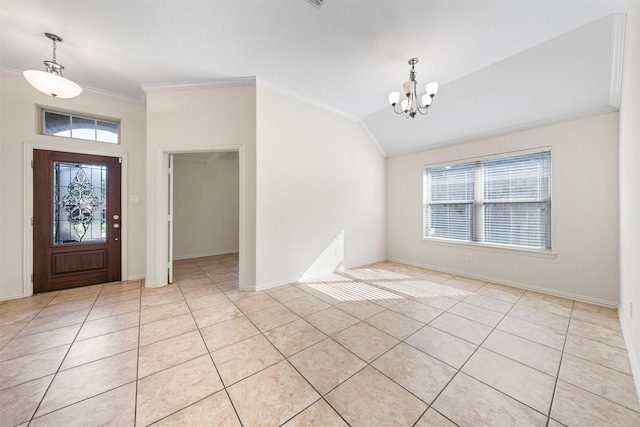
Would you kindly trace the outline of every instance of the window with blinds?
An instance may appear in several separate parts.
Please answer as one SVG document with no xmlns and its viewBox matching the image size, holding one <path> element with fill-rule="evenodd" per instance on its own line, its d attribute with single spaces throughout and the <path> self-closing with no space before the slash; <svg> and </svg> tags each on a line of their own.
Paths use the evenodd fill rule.
<svg viewBox="0 0 640 427">
<path fill-rule="evenodd" d="M 551 204 L 550 151 L 539 152 L 433 167 L 426 167 L 425 172 L 425 224 L 424 237 L 450 239 L 464 241 L 551 250 Z"/>
</svg>

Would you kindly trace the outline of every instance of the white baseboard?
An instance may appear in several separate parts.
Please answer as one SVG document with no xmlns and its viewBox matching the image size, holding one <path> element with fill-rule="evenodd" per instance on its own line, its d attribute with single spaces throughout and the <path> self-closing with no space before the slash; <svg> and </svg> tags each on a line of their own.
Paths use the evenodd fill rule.
<svg viewBox="0 0 640 427">
<path fill-rule="evenodd" d="M 241 285 L 243 284 L 239 285 L 239 289 L 240 291 L 251 292 L 255 292 L 257 291 L 255 287 L 256 286 L 246 285 Z M 261 288 L 260 290 L 262 290 Z"/>
<path fill-rule="evenodd" d="M 640 355 L 635 354 L 634 344 L 631 339 L 630 327 L 627 323 L 626 317 L 624 316 L 623 307 L 619 305 L 618 310 L 618 314 L 629 358 L 632 374 L 635 384 L 636 392 L 638 396 L 638 400 L 640 401 Z"/>
<path fill-rule="evenodd" d="M 276 281 L 265 283 L 267 284 L 262 284 L 251 290 L 256 291 L 262 291 L 277 287 L 286 285 L 294 283 L 297 283 L 299 278 L 291 278 L 293 279 L 281 280 Z"/>
<path fill-rule="evenodd" d="M 190 254 L 174 255 L 173 260 L 179 260 L 197 258 L 212 256 L 229 254 L 238 253 L 240 249 L 234 249 L 222 250 L 210 252 L 196 253 Z"/>
<path fill-rule="evenodd" d="M 369 260 L 347 265 L 344 266 L 345 269 L 350 269 L 357 268 L 380 262 L 388 261 L 386 257 L 382 257 L 380 258 L 376 258 Z"/>
<path fill-rule="evenodd" d="M 145 275 L 143 274 L 139 274 L 137 275 L 129 275 L 127 279 L 126 280 L 128 281 L 141 280 L 145 278 Z"/>
<path fill-rule="evenodd" d="M 158 283 L 156 282 L 145 282 L 144 287 L 147 288 L 160 288 L 170 285 L 168 284 L 162 285 L 158 285 Z"/>
<path fill-rule="evenodd" d="M 24 296 L 21 292 L 20 294 L 15 294 L 3 296 L 0 299 L 0 301 L 6 301 L 15 299 L 24 298 Z"/>
<path fill-rule="evenodd" d="M 269 289 L 280 286 L 296 283 L 300 280 L 300 277 L 296 277 L 285 280 L 279 280 L 262 284 L 258 287 L 256 287 L 255 291 L 261 291 Z M 335 271 L 342 271 L 345 269 L 349 269 L 356 268 L 384 261 L 387 259 L 383 257 L 384 258 L 377 258 L 369 260 L 363 261 L 348 265 L 343 265 L 343 267 Z"/>
<path fill-rule="evenodd" d="M 440 267 L 417 263 L 397 258 L 387 258 L 388 261 L 395 262 L 408 265 L 442 272 L 466 277 L 481 280 L 513 287 L 566 298 L 612 308 L 618 308 L 618 303 L 613 302 L 560 291 L 553 290 L 516 282 L 513 282 L 487 276 L 472 274 L 462 271 L 458 271 L 454 269 L 444 269 Z"/>
</svg>

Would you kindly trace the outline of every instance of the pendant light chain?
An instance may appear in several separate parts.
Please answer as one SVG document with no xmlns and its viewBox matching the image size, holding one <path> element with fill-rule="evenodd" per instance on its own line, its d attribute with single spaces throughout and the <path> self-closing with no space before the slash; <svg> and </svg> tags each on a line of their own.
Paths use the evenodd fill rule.
<svg viewBox="0 0 640 427">
<path fill-rule="evenodd" d="M 53 45 L 53 59 L 52 61 L 55 65 L 56 61 L 56 51 L 57 47 L 56 40 L 55 38 L 52 39 Z"/>
</svg>

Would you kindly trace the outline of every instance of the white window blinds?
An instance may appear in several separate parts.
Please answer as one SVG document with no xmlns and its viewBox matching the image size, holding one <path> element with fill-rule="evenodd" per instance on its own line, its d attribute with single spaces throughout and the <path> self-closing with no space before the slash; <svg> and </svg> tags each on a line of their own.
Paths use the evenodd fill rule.
<svg viewBox="0 0 640 427">
<path fill-rule="evenodd" d="M 551 250 L 550 151 L 533 153 L 434 167 L 426 167 L 425 172 L 425 237 L 440 238 Z"/>
<path fill-rule="evenodd" d="M 474 163 L 467 163 L 430 169 L 430 217 L 428 235 L 434 237 L 464 240 L 471 240 L 473 233 L 474 174 Z"/>
</svg>

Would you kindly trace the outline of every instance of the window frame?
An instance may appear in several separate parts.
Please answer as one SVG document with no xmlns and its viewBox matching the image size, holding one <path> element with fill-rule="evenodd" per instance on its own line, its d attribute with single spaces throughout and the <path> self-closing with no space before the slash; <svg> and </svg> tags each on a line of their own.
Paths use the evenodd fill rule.
<svg viewBox="0 0 640 427">
<path fill-rule="evenodd" d="M 550 146 L 546 146 L 531 149 L 500 153 L 484 156 L 446 161 L 423 165 L 423 197 L 422 243 L 430 243 L 443 244 L 449 246 L 461 246 L 469 248 L 485 249 L 497 252 L 515 253 L 522 252 L 544 257 L 555 257 L 554 246 L 554 237 L 553 216 L 551 211 L 553 183 L 552 176 L 552 150 Z M 549 197 L 544 200 L 547 205 L 547 223 L 550 229 L 548 237 L 550 248 L 546 248 L 480 241 L 477 240 L 484 239 L 484 208 L 486 204 L 505 203 L 521 204 L 524 199 L 507 200 L 493 200 L 484 198 L 484 175 L 483 168 L 476 166 L 490 160 L 501 159 L 544 152 L 549 152 Z M 467 240 L 430 236 L 428 232 L 429 222 L 429 205 L 431 188 L 429 178 L 429 169 L 475 162 L 474 187 L 474 199 L 472 203 L 472 240 Z M 456 203 L 455 201 L 437 202 L 432 204 L 448 204 Z"/>
<path fill-rule="evenodd" d="M 121 145 L 121 121 L 122 120 L 103 116 L 93 115 L 66 110 L 54 109 L 44 106 L 38 106 L 39 117 L 38 124 L 38 134 L 45 136 L 57 137 L 81 141 L 96 142 L 102 144 L 117 145 Z M 70 124 L 70 136 L 59 135 L 46 133 L 46 113 L 55 114 L 68 117 Z M 77 137 L 73 136 L 73 118 L 94 121 L 94 139 Z M 117 125 L 117 142 L 112 142 L 100 140 L 98 138 L 97 130 L 98 122 L 102 122 Z"/>
</svg>

